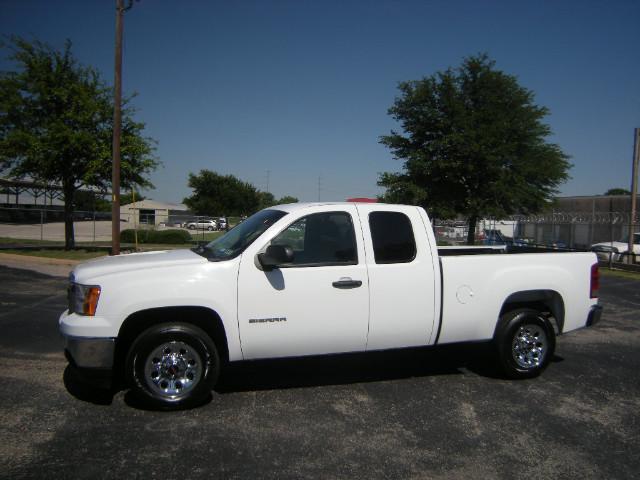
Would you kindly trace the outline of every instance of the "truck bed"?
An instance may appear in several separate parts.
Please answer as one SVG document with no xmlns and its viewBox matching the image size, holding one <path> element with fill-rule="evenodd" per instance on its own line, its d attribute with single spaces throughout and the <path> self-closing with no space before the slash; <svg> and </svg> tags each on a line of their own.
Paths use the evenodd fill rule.
<svg viewBox="0 0 640 480">
<path fill-rule="evenodd" d="M 438 343 L 446 343 L 473 340 L 486 340 L 492 338 L 502 305 L 512 292 L 533 291 L 542 291 L 559 294 L 564 304 L 564 332 L 583 327 L 591 306 L 583 300 L 589 295 L 591 266 L 596 260 L 594 254 L 589 252 L 572 252 L 567 254 L 555 252 L 551 253 L 522 253 L 517 255 L 475 254 L 456 253 L 443 256 L 440 260 L 442 272 L 442 316 L 443 320 Z"/>
</svg>

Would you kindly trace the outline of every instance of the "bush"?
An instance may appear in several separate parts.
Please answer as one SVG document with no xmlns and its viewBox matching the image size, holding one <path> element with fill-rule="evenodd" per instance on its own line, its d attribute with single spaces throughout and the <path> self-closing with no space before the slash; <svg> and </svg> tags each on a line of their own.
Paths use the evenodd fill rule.
<svg viewBox="0 0 640 480">
<path fill-rule="evenodd" d="M 192 238 L 190 233 L 186 231 L 182 230 L 172 229 L 167 230 L 159 231 L 154 231 L 155 237 L 152 243 L 171 244 L 183 244 L 192 242 Z"/>
<path fill-rule="evenodd" d="M 192 238 L 189 232 L 182 230 L 173 229 L 158 231 L 157 230 L 137 230 L 138 243 L 143 244 L 183 244 L 192 242 Z M 126 229 L 121 232 L 120 237 L 120 241 L 124 243 L 135 243 L 135 230 L 131 229 Z"/>
</svg>

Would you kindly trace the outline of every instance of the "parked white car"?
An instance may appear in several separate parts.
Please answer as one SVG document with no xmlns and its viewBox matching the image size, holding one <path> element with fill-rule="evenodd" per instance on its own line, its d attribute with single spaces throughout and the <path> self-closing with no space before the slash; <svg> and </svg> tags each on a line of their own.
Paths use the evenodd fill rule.
<svg viewBox="0 0 640 480">
<path fill-rule="evenodd" d="M 191 230 L 205 230 L 212 231 L 217 230 L 217 224 L 216 220 L 210 219 L 200 219 L 200 220 L 189 222 L 186 227 Z"/>
<path fill-rule="evenodd" d="M 624 254 L 628 253 L 628 241 L 615 241 L 613 242 L 603 242 L 592 245 L 591 250 L 596 253 L 599 259 L 607 261 L 608 262 L 611 256 L 613 261 L 622 261 Z M 633 253 L 640 256 L 640 232 L 634 233 L 633 248 Z"/>
</svg>

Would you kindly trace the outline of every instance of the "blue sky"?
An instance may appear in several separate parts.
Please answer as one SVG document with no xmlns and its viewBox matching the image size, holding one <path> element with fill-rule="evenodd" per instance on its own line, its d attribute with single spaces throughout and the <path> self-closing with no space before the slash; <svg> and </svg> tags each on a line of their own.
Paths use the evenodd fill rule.
<svg viewBox="0 0 640 480">
<path fill-rule="evenodd" d="M 640 54 L 639 1 L 302 1 L 188 1 L 142 0 L 126 13 L 123 82 L 125 93 L 137 92 L 138 119 L 147 122 L 147 134 L 159 141 L 157 154 L 164 165 L 150 177 L 157 188 L 146 195 L 159 201 L 179 202 L 191 193 L 187 185 L 188 174 L 204 168 L 235 175 L 263 190 L 267 188 L 277 197 L 289 194 L 304 200 L 342 200 L 351 196 L 373 196 L 381 192 L 375 183 L 379 172 L 397 170 L 401 165 L 377 139 L 397 126 L 386 113 L 396 96 L 398 81 L 418 79 L 459 63 L 464 57 L 486 51 L 503 71 L 517 76 L 521 84 L 535 92 L 537 103 L 549 107 L 553 138 L 573 160 L 572 179 L 561 188 L 561 195 L 599 195 L 611 187 L 630 187 L 634 127 L 640 127 Z M 108 82 L 113 83 L 114 0 L 55 1 L 0 0 L 0 33 L 40 39 L 60 48 L 68 37 L 80 62 L 96 66 Z M 0 68 L 10 67 L 2 58 Z"/>
</svg>

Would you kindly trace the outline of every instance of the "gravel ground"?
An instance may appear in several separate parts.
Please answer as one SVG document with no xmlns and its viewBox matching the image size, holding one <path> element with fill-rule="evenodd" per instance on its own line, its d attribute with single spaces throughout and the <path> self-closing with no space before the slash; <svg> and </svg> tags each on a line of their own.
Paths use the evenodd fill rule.
<svg viewBox="0 0 640 480">
<path fill-rule="evenodd" d="M 594 478 L 637 479 L 640 466 L 640 282 L 610 277 L 602 278 L 601 302 L 606 308 L 600 325 L 560 337 L 555 359 L 541 378 L 525 381 L 502 380 L 485 346 L 458 346 L 424 350 L 245 363 L 228 368 L 208 404 L 190 411 L 165 413 L 140 410 L 125 391 L 113 394 L 82 388 L 67 369 L 57 328 L 57 317 L 65 307 L 65 279 L 0 266 L 0 380 L 5 387 L 0 392 L 0 465 L 0 478 L 279 478 Z"/>
</svg>

